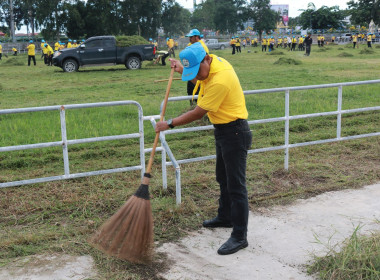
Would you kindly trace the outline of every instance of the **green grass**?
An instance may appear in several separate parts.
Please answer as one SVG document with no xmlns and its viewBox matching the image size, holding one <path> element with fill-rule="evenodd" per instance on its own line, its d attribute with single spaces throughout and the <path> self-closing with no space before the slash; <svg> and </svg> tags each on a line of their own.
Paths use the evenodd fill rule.
<svg viewBox="0 0 380 280">
<path fill-rule="evenodd" d="M 325 257 L 314 257 L 315 261 L 308 269 L 310 274 L 315 273 L 318 277 L 318 279 L 327 280 L 345 279 L 349 280 L 364 279 L 380 279 L 380 234 L 373 234 L 369 236 L 360 236 L 358 233 L 361 227 L 357 227 L 350 238 L 346 239 L 341 249 L 328 246 L 329 252 Z"/>
<path fill-rule="evenodd" d="M 102 279 L 157 279 L 157 271 L 164 271 L 167 266 L 164 255 L 158 255 L 151 266 L 145 267 L 107 258 L 87 244 L 87 240 L 99 226 L 117 210 L 136 190 L 140 183 L 140 171 L 0 189 L 0 267 L 16 257 L 45 252 L 61 252 L 93 255 Z M 0 109 L 31 107 L 126 100 L 135 100 L 141 104 L 145 115 L 157 115 L 168 83 L 154 83 L 154 80 L 169 78 L 170 68 L 144 61 L 142 69 L 135 71 L 126 70 L 124 66 L 85 68 L 76 73 L 64 73 L 59 67 L 45 67 L 37 54 L 37 66 L 27 66 L 27 56 L 22 54 L 17 57 L 4 58 L 0 63 Z M 253 154 L 248 157 L 247 184 L 251 211 L 264 206 L 289 203 L 298 198 L 306 198 L 328 191 L 362 187 L 380 180 L 380 137 L 363 139 L 291 149 L 288 172 L 283 170 L 284 156 L 282 151 Z M 274 64 L 280 57 L 263 53 L 259 48 L 249 48 L 238 54 L 232 55 L 230 50 L 213 52 L 227 59 L 234 66 L 244 90 L 286 87 L 377 79 L 380 75 L 380 51 L 374 48 L 373 53 L 363 55 L 359 53 L 365 46 L 355 50 L 350 43 L 343 51 L 353 57 L 339 57 L 342 47 L 335 44 L 322 53 L 313 45 L 310 57 L 304 56 L 304 52 L 279 50 L 284 53 L 281 58 L 291 61 L 300 61 L 300 65 Z M 155 227 L 155 241 L 159 243 L 176 240 L 191 230 L 198 230 L 203 219 L 212 217 L 217 209 L 218 187 L 215 181 L 214 160 L 181 165 L 182 203 L 178 208 L 175 204 L 174 168 L 168 167 L 168 191 L 162 191 L 160 154 L 156 154 L 150 186 Z M 131 105 L 102 108 L 66 110 L 68 139 L 131 133 L 138 132 L 137 109 Z M 138 139 L 74 145 L 69 146 L 70 172 L 78 172 L 135 165 L 139 164 Z M 59 112 L 47 112 L 0 115 L 0 147 L 61 140 Z M 0 182 L 63 174 L 62 150 L 58 147 L 43 149 L 0 153 Z M 337 88 L 290 92 L 290 115 L 337 111 Z M 176 158 L 180 159 L 214 154 L 213 131 L 167 135 L 169 144 Z M 290 142 L 295 143 L 336 137 L 336 118 L 332 116 L 290 121 Z M 284 93 L 247 95 L 246 101 L 250 119 L 284 117 Z M 379 85 L 343 87 L 343 109 L 380 106 Z M 380 112 L 368 112 L 342 116 L 342 136 L 375 132 L 380 131 Z M 284 122 L 252 125 L 253 149 L 284 144 Z M 192 108 L 188 101 L 168 103 L 167 118 L 173 117 Z M 186 96 L 186 84 L 180 81 L 173 81 L 170 96 Z M 145 122 L 145 148 L 152 147 L 154 132 L 149 122 Z M 208 124 L 204 118 L 196 124 Z"/>
</svg>

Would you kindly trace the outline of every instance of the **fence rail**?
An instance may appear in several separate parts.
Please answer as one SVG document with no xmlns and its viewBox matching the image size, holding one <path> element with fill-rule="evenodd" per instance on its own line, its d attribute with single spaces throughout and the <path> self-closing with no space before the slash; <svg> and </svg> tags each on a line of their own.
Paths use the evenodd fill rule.
<svg viewBox="0 0 380 280">
<path fill-rule="evenodd" d="M 38 178 L 19 181 L 0 183 L 0 188 L 18 186 L 22 185 L 68 179 L 127 171 L 141 170 L 141 177 L 145 170 L 145 153 L 152 151 L 144 148 L 144 134 L 143 121 L 150 121 L 153 127 L 161 115 L 143 116 L 143 111 L 141 105 L 135 101 L 117 101 L 115 102 L 110 102 L 64 105 L 0 110 L 0 115 L 31 112 L 54 111 L 60 111 L 61 133 L 61 140 L 56 142 L 38 143 L 34 144 L 0 147 L 0 152 L 5 152 L 49 147 L 62 146 L 64 166 L 64 174 L 57 176 Z M 285 129 L 284 136 L 284 144 L 282 145 L 249 150 L 248 154 L 272 151 L 284 150 L 284 168 L 288 170 L 289 154 L 289 148 L 300 147 L 375 136 L 380 136 L 380 132 L 355 135 L 343 137 L 341 135 L 341 127 L 342 115 L 352 113 L 372 111 L 380 111 L 380 106 L 342 110 L 343 94 L 343 87 L 373 84 L 380 84 L 380 80 L 372 80 L 368 81 L 316 85 L 243 91 L 246 96 L 257 94 L 280 92 L 284 92 L 285 104 L 285 113 L 283 117 L 254 120 L 248 120 L 249 125 L 279 122 L 284 122 Z M 71 109 L 103 107 L 114 106 L 124 106 L 131 105 L 138 107 L 138 115 L 139 131 L 135 133 L 107 136 L 68 140 L 66 132 L 66 122 L 65 111 Z M 125 139 L 139 138 L 140 144 L 140 165 L 120 168 L 93 171 L 87 172 L 70 174 L 69 161 L 68 145 L 95 142 Z M 306 90 L 314 90 L 323 88 L 337 88 L 337 110 L 333 111 L 308 114 L 290 115 L 289 109 L 290 105 L 290 93 L 295 91 Z M 290 121 L 293 120 L 337 115 L 336 138 L 289 144 L 290 125 Z M 171 134 L 186 133 L 198 131 L 211 130 L 215 128 L 211 125 L 185 128 L 177 128 L 160 133 L 161 146 L 156 149 L 162 152 L 162 177 L 164 190 L 167 188 L 167 166 L 172 166 L 175 168 L 176 200 L 177 205 L 181 203 L 181 172 L 180 165 L 183 164 L 208 160 L 215 159 L 216 155 L 212 155 L 178 160 L 175 157 L 165 136 Z M 170 97 L 169 102 L 189 101 L 191 96 Z M 165 157 L 169 156 L 169 162 Z"/>
<path fill-rule="evenodd" d="M 4 152 L 51 147 L 62 146 L 64 169 L 64 174 L 58 176 L 46 177 L 2 183 L 0 183 L 0 188 L 24 185 L 29 184 L 84 177 L 105 174 L 137 170 L 141 170 L 141 175 L 142 177 L 145 170 L 145 159 L 144 140 L 143 117 L 143 113 L 141 105 L 135 101 L 117 101 L 113 102 L 92 103 L 82 104 L 75 104 L 39 107 L 11 109 L 0 110 L 0 115 L 10 114 L 27 113 L 50 111 L 59 111 L 60 115 L 61 133 L 61 141 L 23 145 L 0 147 L 0 152 Z M 127 134 L 88 138 L 69 140 L 67 138 L 66 121 L 65 110 L 115 106 L 136 106 L 138 110 L 138 116 L 139 132 Z M 96 142 L 116 140 L 131 138 L 139 138 L 140 160 L 140 165 L 120 168 L 99 170 L 81 173 L 70 174 L 68 145 Z"/>
<path fill-rule="evenodd" d="M 289 149 L 291 148 L 342 141 L 376 136 L 380 136 L 380 132 L 348 136 L 344 137 L 341 136 L 341 125 L 342 115 L 345 114 L 372 111 L 380 111 L 380 106 L 342 110 L 343 92 L 343 87 L 352 86 L 356 86 L 372 84 L 380 84 L 380 80 L 371 80 L 367 81 L 341 83 L 293 87 L 267 89 L 259 90 L 252 90 L 244 91 L 244 95 L 249 95 L 278 92 L 283 92 L 285 100 L 285 114 L 283 117 L 255 120 L 248 120 L 249 125 L 279 122 L 285 122 L 284 145 L 268 147 L 248 150 L 248 154 L 272 151 L 284 150 L 284 169 L 288 170 L 289 164 Z M 337 102 L 338 106 L 336 111 L 297 115 L 291 116 L 289 112 L 290 104 L 290 93 L 294 91 L 322 89 L 323 88 L 337 88 Z M 311 118 L 325 116 L 331 116 L 336 114 L 337 118 L 336 138 L 289 144 L 290 124 L 291 120 Z M 166 166 L 172 165 L 175 167 L 176 181 L 176 203 L 181 204 L 181 198 L 180 164 L 182 164 L 214 159 L 217 157 L 214 155 L 185 159 L 177 160 L 170 149 L 169 145 L 165 138 L 165 135 L 215 129 L 212 125 L 196 127 L 173 129 L 163 132 L 160 139 L 163 147 L 169 156 L 170 161 L 168 161 L 162 166 L 163 176 L 167 177 L 166 170 Z M 189 100 L 193 97 L 175 97 L 169 98 L 168 102 L 173 102 Z M 163 102 L 160 107 L 162 111 Z"/>
</svg>

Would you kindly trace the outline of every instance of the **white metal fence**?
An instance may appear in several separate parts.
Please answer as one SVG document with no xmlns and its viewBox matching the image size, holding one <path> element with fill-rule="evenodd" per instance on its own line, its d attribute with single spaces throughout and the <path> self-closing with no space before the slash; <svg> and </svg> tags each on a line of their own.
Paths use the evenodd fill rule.
<svg viewBox="0 0 380 280">
<path fill-rule="evenodd" d="M 298 147 L 335 142 L 339 141 L 369 137 L 374 136 L 380 136 L 380 131 L 373 133 L 356 135 L 341 137 L 341 122 L 343 114 L 356 113 L 370 111 L 380 111 L 380 106 L 342 110 L 343 92 L 343 87 L 373 84 L 380 84 L 380 80 L 371 80 L 369 81 L 353 82 L 329 84 L 308 86 L 269 89 L 244 91 L 245 95 L 279 92 L 283 92 L 285 100 L 285 114 L 283 117 L 255 120 L 248 120 L 249 125 L 268 123 L 281 122 L 285 122 L 284 145 L 279 146 L 275 146 L 249 150 L 249 154 L 271 151 L 284 150 L 284 168 L 288 170 L 289 154 L 289 149 Z M 324 88 L 337 88 L 337 109 L 336 111 L 307 114 L 290 116 L 289 112 L 290 102 L 290 93 L 296 91 L 318 89 Z M 290 120 L 311 118 L 335 115 L 337 116 L 336 138 L 299 143 L 289 144 Z M 174 156 L 164 135 L 215 129 L 212 125 L 205 126 L 173 129 L 163 132 L 160 137 L 162 145 L 171 160 L 165 163 L 166 166 L 172 165 L 175 167 L 176 183 L 176 203 L 181 204 L 181 183 L 180 164 L 215 159 L 215 155 L 204 156 L 200 157 L 178 160 Z M 193 97 L 174 97 L 169 99 L 169 102 L 188 100 Z M 166 177 L 166 167 L 162 166 L 163 177 Z M 379 89 L 379 104 L 380 102 L 380 87 Z M 155 125 L 154 120 L 151 124 Z"/>
<path fill-rule="evenodd" d="M 143 113 L 141 105 L 135 101 L 118 101 L 114 102 L 107 102 L 97 103 L 79 104 L 63 105 L 27 108 L 0 110 L 0 115 L 32 112 L 53 111 L 57 111 L 60 113 L 61 141 L 23 145 L 0 147 L 0 152 L 4 152 L 42 148 L 62 146 L 64 171 L 63 175 L 30 179 L 10 182 L 0 183 L 0 188 L 24 185 L 29 184 L 84 177 L 89 176 L 136 170 L 141 170 L 141 175 L 142 177 L 145 170 L 145 158 L 144 141 L 143 118 Z M 65 111 L 71 109 L 117 106 L 127 106 L 125 105 L 136 106 L 138 110 L 138 117 L 139 131 L 135 133 L 98 137 L 69 140 L 67 139 L 66 122 L 66 118 Z M 131 138 L 139 138 L 140 154 L 140 165 L 111 169 L 106 169 L 80 173 L 70 173 L 69 161 L 68 145 L 96 142 L 125 139 L 129 139 Z"/>
<path fill-rule="evenodd" d="M 0 152 L 23 150 L 58 146 L 62 146 L 64 165 L 64 174 L 59 176 L 48 177 L 17 181 L 0 183 L 0 188 L 67 179 L 104 174 L 137 170 L 141 170 L 141 177 L 145 170 L 145 153 L 150 152 L 152 149 L 144 149 L 144 137 L 143 120 L 149 120 L 155 127 L 156 119 L 160 119 L 160 115 L 143 116 L 143 111 L 141 105 L 135 101 L 119 101 L 115 102 L 110 102 L 40 107 L 0 110 L 0 115 L 30 112 L 51 111 L 60 111 L 61 129 L 62 141 L 3 147 L 0 147 Z M 279 122 L 285 122 L 284 144 L 279 146 L 274 146 L 249 150 L 249 154 L 271 151 L 284 150 L 284 168 L 288 170 L 289 154 L 290 148 L 334 142 L 367 137 L 380 136 L 379 132 L 341 137 L 341 122 L 343 114 L 356 113 L 370 111 L 380 111 L 380 106 L 342 110 L 343 92 L 343 87 L 373 84 L 380 84 L 380 80 L 369 80 L 371 81 L 353 82 L 307 86 L 244 91 L 245 95 L 279 92 L 283 92 L 285 100 L 285 113 L 283 117 L 254 120 L 248 120 L 249 125 Z M 139 132 L 128 134 L 70 140 L 67 140 L 65 110 L 72 109 L 101 107 L 112 106 L 120 106 L 122 105 L 132 105 L 138 107 L 138 112 Z M 69 167 L 68 145 L 74 144 L 124 139 L 139 138 L 140 142 L 140 165 L 113 169 L 91 171 L 89 172 L 71 174 Z M 290 101 L 290 93 L 295 91 L 317 89 L 323 88 L 337 88 L 337 110 L 328 112 L 298 115 L 291 116 L 289 113 Z M 336 138 L 291 144 L 289 143 L 290 123 L 291 120 L 337 115 Z M 160 138 L 162 146 L 156 149 L 162 152 L 162 173 L 163 187 L 167 189 L 167 172 L 166 167 L 172 165 L 175 169 L 176 193 L 176 203 L 181 204 L 181 179 L 180 164 L 216 159 L 216 155 L 211 155 L 193 158 L 177 160 L 170 148 L 169 144 L 166 140 L 165 135 L 171 134 L 210 130 L 215 128 L 211 125 L 194 127 L 173 129 L 166 131 L 160 134 Z M 169 98 L 169 102 L 186 101 L 192 98 L 187 96 Z M 167 154 L 169 158 L 168 162 L 166 158 Z"/>
</svg>

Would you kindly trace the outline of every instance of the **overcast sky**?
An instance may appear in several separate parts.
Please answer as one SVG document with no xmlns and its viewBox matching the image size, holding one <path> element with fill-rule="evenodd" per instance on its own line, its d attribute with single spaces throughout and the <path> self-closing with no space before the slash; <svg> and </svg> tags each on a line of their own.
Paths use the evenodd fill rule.
<svg viewBox="0 0 380 280">
<path fill-rule="evenodd" d="M 340 10 L 345 9 L 348 7 L 346 3 L 350 1 L 348 0 L 309 0 L 272 0 L 270 4 L 288 4 L 289 6 L 289 17 L 295 17 L 299 15 L 302 11 L 299 11 L 299 9 L 307 9 L 307 6 L 309 2 L 313 2 L 317 9 L 318 9 L 323 6 L 339 6 Z M 186 8 L 193 8 L 193 0 L 176 0 L 179 4 Z M 201 0 L 197 0 L 197 3 L 201 3 Z"/>
</svg>

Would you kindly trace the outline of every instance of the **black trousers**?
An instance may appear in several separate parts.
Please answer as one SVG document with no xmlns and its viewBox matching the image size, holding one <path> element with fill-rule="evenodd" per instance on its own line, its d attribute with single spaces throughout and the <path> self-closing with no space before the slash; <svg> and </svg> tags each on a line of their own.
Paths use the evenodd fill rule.
<svg viewBox="0 0 380 280">
<path fill-rule="evenodd" d="M 246 170 L 247 152 L 252 143 L 252 135 L 248 124 L 246 120 L 239 119 L 231 123 L 220 125 L 214 125 L 215 129 L 214 131 L 216 150 L 216 179 L 220 186 L 220 193 L 218 213 L 218 217 L 224 220 L 231 221 L 233 228 L 231 236 L 235 237 L 239 239 L 246 238 L 247 233 L 249 209 L 248 204 L 248 200 L 246 184 Z"/>
<path fill-rule="evenodd" d="M 311 47 L 311 45 L 306 45 L 306 53 L 305 53 L 308 57 L 310 55 Z"/>
<path fill-rule="evenodd" d="M 161 59 L 162 65 L 164 65 L 165 67 L 166 63 L 165 61 L 166 59 L 170 54 L 169 52 L 167 53 L 163 55 L 162 55 Z"/>
<path fill-rule="evenodd" d="M 230 45 L 232 46 L 232 54 L 235 54 L 235 44 Z"/>
<path fill-rule="evenodd" d="M 241 46 L 236 46 L 236 52 L 240 52 L 241 54 Z"/>
<path fill-rule="evenodd" d="M 33 61 L 35 66 L 36 64 L 35 56 L 33 55 L 28 55 L 28 66 L 30 66 L 30 64 L 31 58 Z"/>
<path fill-rule="evenodd" d="M 0 53 L 0 61 L 2 58 L 2 53 Z"/>
</svg>

